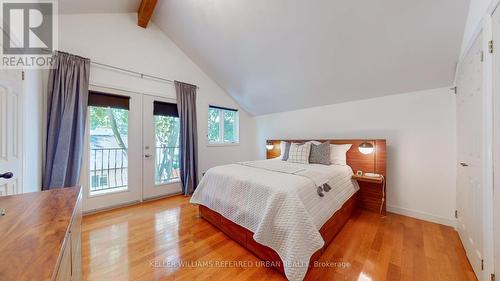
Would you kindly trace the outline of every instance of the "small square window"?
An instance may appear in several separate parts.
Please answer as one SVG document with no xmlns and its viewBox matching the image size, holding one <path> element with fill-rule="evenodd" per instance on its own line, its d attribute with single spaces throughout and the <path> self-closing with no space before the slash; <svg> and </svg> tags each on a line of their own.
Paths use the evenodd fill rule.
<svg viewBox="0 0 500 281">
<path fill-rule="evenodd" d="M 234 144 L 239 143 L 239 114 L 238 110 L 227 108 L 215 106 L 209 106 L 208 119 L 208 140 L 209 144 Z"/>
</svg>

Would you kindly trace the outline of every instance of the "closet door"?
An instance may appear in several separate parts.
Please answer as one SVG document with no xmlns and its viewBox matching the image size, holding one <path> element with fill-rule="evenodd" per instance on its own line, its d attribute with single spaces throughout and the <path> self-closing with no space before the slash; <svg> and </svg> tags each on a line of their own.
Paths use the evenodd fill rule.
<svg viewBox="0 0 500 281">
<path fill-rule="evenodd" d="M 479 35 L 474 44 L 459 67 L 457 79 L 457 191 L 457 209 L 458 213 L 457 224 L 458 231 L 470 262 L 477 276 L 481 276 L 481 262 L 483 258 L 482 230 L 483 226 L 482 204 L 483 186 L 483 139 L 484 135 L 483 120 L 483 88 L 482 53 L 482 35 Z"/>
</svg>

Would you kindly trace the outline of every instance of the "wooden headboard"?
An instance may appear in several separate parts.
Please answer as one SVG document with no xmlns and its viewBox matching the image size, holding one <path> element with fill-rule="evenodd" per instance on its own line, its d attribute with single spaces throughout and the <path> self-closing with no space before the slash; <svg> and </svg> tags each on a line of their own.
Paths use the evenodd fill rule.
<svg viewBox="0 0 500 281">
<path fill-rule="evenodd" d="M 328 141 L 332 144 L 352 144 L 351 148 L 347 153 L 347 163 L 353 170 L 355 174 L 358 169 L 365 172 L 377 173 L 386 176 L 386 140 L 384 139 L 371 140 L 367 141 L 373 143 L 375 147 L 375 151 L 372 153 L 367 155 L 363 154 L 359 151 L 358 146 L 366 140 L 362 139 L 347 139 L 345 140 L 315 140 L 321 142 Z M 278 157 L 281 153 L 280 148 L 280 142 L 283 141 L 298 143 L 303 143 L 311 140 L 269 140 L 266 142 L 274 145 L 273 149 L 267 151 L 267 159 Z"/>
</svg>

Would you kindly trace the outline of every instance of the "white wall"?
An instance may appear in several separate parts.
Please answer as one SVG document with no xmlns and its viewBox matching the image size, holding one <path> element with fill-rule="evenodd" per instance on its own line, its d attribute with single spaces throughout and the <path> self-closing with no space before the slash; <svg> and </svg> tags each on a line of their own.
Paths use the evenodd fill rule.
<svg viewBox="0 0 500 281">
<path fill-rule="evenodd" d="M 258 142 L 261 158 L 265 158 L 265 139 L 274 139 L 371 138 L 387 138 L 387 206 L 390 211 L 450 225 L 454 225 L 455 195 L 455 151 L 456 146 L 455 117 L 455 95 L 447 88 L 436 89 L 332 105 L 260 116 L 256 117 Z"/>
<path fill-rule="evenodd" d="M 82 14 L 78 15 L 60 15 L 59 20 L 59 49 L 88 58 L 94 61 L 124 68 L 140 72 L 198 85 L 197 109 L 199 142 L 199 174 L 214 166 L 244 160 L 249 160 L 255 158 L 256 151 L 255 138 L 255 123 L 253 118 L 239 107 L 232 98 L 203 72 L 161 31 L 151 22 L 146 29 L 137 26 L 136 14 Z M 209 104 L 231 107 L 240 109 L 240 145 L 220 147 L 207 147 L 207 121 Z M 158 95 L 175 99 L 175 91 L 173 85 L 155 82 L 100 68 L 92 67 L 91 72 L 91 84 L 111 86 L 143 93 Z"/>
<path fill-rule="evenodd" d="M 23 85 L 23 127 L 23 193 L 41 191 L 42 156 L 42 126 L 42 120 L 43 88 L 42 71 L 36 70 L 25 70 L 25 79 Z"/>
</svg>

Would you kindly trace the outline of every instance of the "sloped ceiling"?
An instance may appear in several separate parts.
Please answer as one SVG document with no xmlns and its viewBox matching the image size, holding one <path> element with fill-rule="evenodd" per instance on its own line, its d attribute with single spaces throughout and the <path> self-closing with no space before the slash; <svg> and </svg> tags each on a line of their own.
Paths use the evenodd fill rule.
<svg viewBox="0 0 500 281">
<path fill-rule="evenodd" d="M 362 99 L 412 91 L 448 86 L 452 84 L 466 19 L 468 0 L 312 0 L 231 0 L 169 0 L 158 3 L 153 21 L 198 64 L 247 110 L 254 114 L 262 114 Z"/>
<path fill-rule="evenodd" d="M 257 115 L 382 96 L 419 90 L 451 86 L 463 36 L 469 0 L 311 0 L 159 0 L 152 20 L 210 76 L 231 95 L 249 112 Z M 102 5 L 107 10 L 114 6 L 118 11 L 136 9 L 140 1 L 133 5 L 133 1 L 90 1 L 63 0 L 59 2 L 78 2 L 72 11 L 90 11 L 89 1 L 95 9 Z"/>
</svg>

